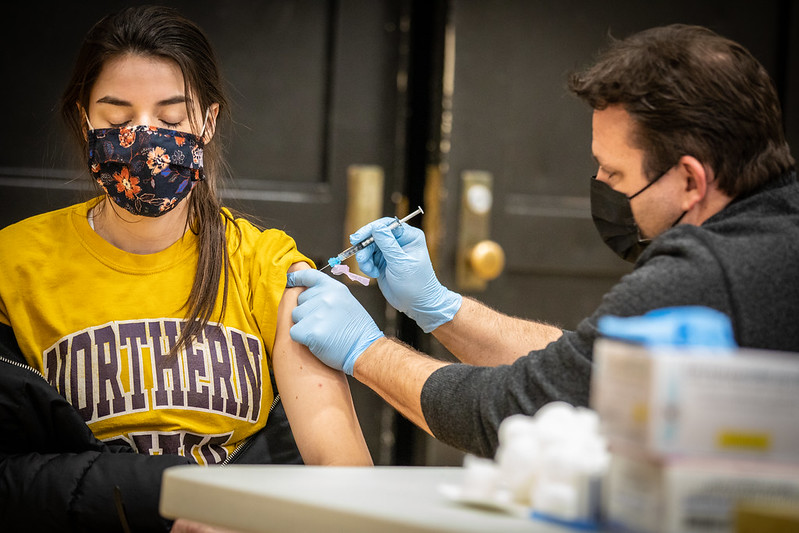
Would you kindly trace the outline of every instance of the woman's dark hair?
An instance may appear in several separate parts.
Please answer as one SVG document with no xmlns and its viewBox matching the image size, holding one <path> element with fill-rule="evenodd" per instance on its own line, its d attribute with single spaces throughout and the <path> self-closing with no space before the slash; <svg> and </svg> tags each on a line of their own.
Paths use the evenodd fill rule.
<svg viewBox="0 0 799 533">
<path fill-rule="evenodd" d="M 691 155 L 714 170 L 719 189 L 733 197 L 747 193 L 794 168 L 794 160 L 784 136 L 780 105 L 773 83 L 762 65 L 742 46 L 703 27 L 682 25 L 672 25 L 646 30 L 623 40 L 614 40 L 592 67 L 569 76 L 568 88 L 597 111 L 619 103 L 629 113 L 636 126 L 634 142 L 644 153 L 644 173 L 651 180 L 674 165 L 682 155 Z"/>
<path fill-rule="evenodd" d="M 90 93 L 104 65 L 111 59 L 127 54 L 136 54 L 164 58 L 174 61 L 182 72 L 187 95 L 204 113 L 214 102 L 220 106 L 216 124 L 228 115 L 228 107 L 214 53 L 206 36 L 200 28 L 171 8 L 152 6 L 139 6 L 125 9 L 102 19 L 89 31 L 78 54 L 71 79 L 61 99 L 61 114 L 85 154 L 87 149 L 85 133 L 86 121 L 83 110 L 88 110 Z M 175 346 L 169 352 L 174 354 L 199 334 L 211 318 L 216 304 L 220 283 L 224 277 L 223 296 L 219 318 L 226 308 L 228 280 L 227 275 L 229 259 L 225 235 L 226 225 L 233 222 L 221 208 L 217 195 L 217 183 L 225 169 L 222 156 L 221 142 L 208 143 L 204 149 L 204 167 L 206 179 L 197 183 L 190 196 L 187 223 L 193 232 L 198 235 L 198 259 L 194 281 L 187 302 L 186 323 Z M 190 122 L 195 129 L 202 117 L 194 116 L 194 106 L 187 105 Z"/>
</svg>

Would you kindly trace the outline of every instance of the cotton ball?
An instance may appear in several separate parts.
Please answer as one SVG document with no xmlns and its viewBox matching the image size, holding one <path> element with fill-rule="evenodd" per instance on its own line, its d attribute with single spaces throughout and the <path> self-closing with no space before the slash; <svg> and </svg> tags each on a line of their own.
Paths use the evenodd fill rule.
<svg viewBox="0 0 799 533">
<path fill-rule="evenodd" d="M 581 472 L 587 475 L 602 475 L 607 470 L 610 459 L 610 454 L 605 439 L 595 435 L 581 441 L 580 453 L 575 462 L 576 468 Z"/>
<path fill-rule="evenodd" d="M 537 427 L 542 445 L 537 483 L 532 487 L 530 496 L 534 509 L 538 512 L 565 520 L 588 519 L 594 516 L 597 504 L 594 488 L 607 468 L 609 456 L 605 439 L 598 433 L 599 423 L 597 414 L 591 410 L 558 402 L 557 405 L 546 405 L 536 416 Z"/>
<path fill-rule="evenodd" d="M 540 466 L 540 448 L 536 440 L 528 437 L 521 437 L 513 440 L 502 445 L 497 452 L 496 458 L 501 475 L 503 484 L 508 490 L 515 501 L 524 505 L 529 505 L 529 497 L 531 486 L 535 484 L 538 470 Z"/>
<path fill-rule="evenodd" d="M 492 460 L 478 457 L 471 455 L 466 455 L 464 459 L 464 474 L 461 486 L 461 495 L 464 499 L 471 500 L 489 500 L 493 499 L 496 493 L 499 479 L 499 470 Z"/>
<path fill-rule="evenodd" d="M 499 444 L 507 443 L 519 438 L 534 436 L 536 430 L 534 417 L 518 414 L 512 415 L 504 419 L 501 423 L 498 430 L 498 436 Z"/>
<path fill-rule="evenodd" d="M 508 489 L 513 499 L 521 504 L 528 505 L 531 486 L 535 481 L 536 472 L 539 465 L 539 448 L 537 428 L 533 417 L 522 415 L 514 415 L 507 418 L 500 424 L 499 433 L 499 445 L 495 458 L 498 465 L 503 485 Z"/>
<path fill-rule="evenodd" d="M 537 424 L 548 424 L 553 422 L 551 421 L 559 421 L 573 416 L 575 409 L 572 405 L 562 401 L 553 401 L 542 406 L 536 413 L 534 418 L 535 418 Z"/>
<path fill-rule="evenodd" d="M 551 446 L 542 451 L 541 457 L 540 480 L 542 483 L 547 482 L 553 482 L 572 483 L 575 477 L 582 452 L 582 447 L 578 441 L 571 440 L 562 442 L 557 446 Z"/>
<path fill-rule="evenodd" d="M 534 491 L 533 496 L 536 511 L 565 520 L 574 520 L 580 517 L 577 512 L 578 502 L 578 496 L 574 487 L 563 483 L 549 483 L 547 484 L 539 484 Z"/>
<path fill-rule="evenodd" d="M 576 407 L 574 410 L 574 422 L 582 435 L 599 435 L 599 417 L 596 411 L 583 407 Z"/>
<path fill-rule="evenodd" d="M 575 430 L 573 422 L 574 418 L 574 408 L 570 405 L 564 402 L 552 402 L 542 407 L 535 415 L 536 427 L 538 431 L 538 438 L 541 445 L 545 449 L 551 446 L 559 446 L 564 442 L 573 440 Z"/>
<path fill-rule="evenodd" d="M 576 441 L 581 448 L 574 464 L 578 470 L 588 475 L 592 475 L 603 472 L 606 468 L 609 461 L 609 454 L 606 441 L 599 431 L 599 418 L 597 412 L 579 406 L 575 410 L 574 423 L 579 437 Z"/>
<path fill-rule="evenodd" d="M 499 445 L 495 458 L 499 488 L 507 490 L 516 502 L 567 519 L 586 513 L 585 509 L 591 508 L 588 502 L 588 488 L 593 479 L 605 471 L 609 457 L 605 440 L 599 433 L 599 420 L 596 412 L 586 408 L 573 406 L 564 402 L 556 401 L 542 406 L 534 416 L 516 415 L 506 418 L 500 426 L 498 434 Z"/>
</svg>

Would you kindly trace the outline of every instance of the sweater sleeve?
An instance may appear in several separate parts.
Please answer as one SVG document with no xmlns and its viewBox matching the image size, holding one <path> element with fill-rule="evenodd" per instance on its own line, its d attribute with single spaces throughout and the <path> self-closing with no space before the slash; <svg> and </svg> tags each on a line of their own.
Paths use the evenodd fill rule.
<svg viewBox="0 0 799 533">
<path fill-rule="evenodd" d="M 498 445 L 498 428 L 503 419 L 514 414 L 533 415 L 542 405 L 559 399 L 574 405 L 587 405 L 590 376 L 590 353 L 586 353 L 586 341 L 576 332 L 564 332 L 563 336 L 543 350 L 534 351 L 510 365 L 494 367 L 480 367 L 461 364 L 448 365 L 434 372 L 423 386 L 421 400 L 425 419 L 436 438 L 465 451 L 485 457 L 493 457 Z"/>
<path fill-rule="evenodd" d="M 460 364 L 449 365 L 434 372 L 424 384 L 421 395 L 422 410 L 426 421 L 436 438 L 465 451 L 492 458 L 498 445 L 498 428 L 503 419 L 515 414 L 532 415 L 546 403 L 558 400 L 580 406 L 588 406 L 594 342 L 598 335 L 597 324 L 601 315 L 636 316 L 657 308 L 688 305 L 704 305 L 733 316 L 734 312 L 726 277 L 716 257 L 695 234 L 696 227 L 674 229 L 647 249 L 633 272 L 625 276 L 605 295 L 596 311 L 580 323 L 575 331 L 565 331 L 561 338 L 542 349 L 533 351 L 512 364 L 495 367 L 477 367 Z"/>
</svg>

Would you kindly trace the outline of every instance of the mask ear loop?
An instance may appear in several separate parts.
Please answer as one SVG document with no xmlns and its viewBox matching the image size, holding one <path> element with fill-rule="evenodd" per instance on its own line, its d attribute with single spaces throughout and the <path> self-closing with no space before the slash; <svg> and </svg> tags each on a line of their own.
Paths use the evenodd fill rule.
<svg viewBox="0 0 799 533">
<path fill-rule="evenodd" d="M 94 130 L 93 126 L 90 121 L 88 115 L 84 109 L 84 116 L 86 120 L 89 130 Z"/>
<path fill-rule="evenodd" d="M 631 200 L 638 196 L 646 190 L 653 185 L 665 175 L 669 171 L 666 171 L 650 182 L 637 192 L 630 196 L 628 196 L 628 199 Z"/>
<path fill-rule="evenodd" d="M 199 137 L 202 141 L 203 139 L 205 130 L 206 130 L 207 123 L 210 111 L 210 107 L 207 107 L 205 115 L 203 125 Z"/>
<path fill-rule="evenodd" d="M 87 216 L 87 221 L 92 230 L 96 232 L 94 221 L 96 205 L 89 209 Z M 93 126 L 90 121 L 87 113 L 85 109 L 83 109 L 84 115 L 89 131 L 93 131 L 94 130 Z M 106 198 L 108 197 L 106 191 Z M 124 521 L 124 514 L 122 518 Z M 123 527 L 125 524 L 123 521 Z"/>
</svg>

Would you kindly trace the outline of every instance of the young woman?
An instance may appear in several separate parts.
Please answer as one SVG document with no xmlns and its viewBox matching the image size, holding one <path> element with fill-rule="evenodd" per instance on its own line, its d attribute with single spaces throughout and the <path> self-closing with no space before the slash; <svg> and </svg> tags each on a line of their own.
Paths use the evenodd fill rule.
<svg viewBox="0 0 799 533">
<path fill-rule="evenodd" d="M 281 443 L 291 442 L 286 423 L 279 424 L 278 396 L 269 379 L 272 371 L 303 462 L 310 464 L 371 465 L 344 375 L 325 366 L 288 335 L 298 290 L 285 288 L 287 272 L 310 266 L 291 238 L 276 229 L 262 231 L 220 206 L 215 189 L 223 167 L 216 134 L 228 111 L 213 53 L 204 34 L 193 24 L 167 8 L 136 7 L 102 19 L 87 35 L 62 102 L 62 113 L 86 155 L 90 173 L 103 192 L 94 200 L 25 220 L 0 231 L 0 342 L 6 364 L 13 360 L 17 341 L 25 369 L 0 365 L 0 408 L 11 415 L 1 443 L 0 484 L 4 527 L 118 530 L 125 520 L 133 531 L 168 528 L 157 516 L 160 475 L 164 467 L 184 463 L 211 464 L 291 460 Z"/>
</svg>

